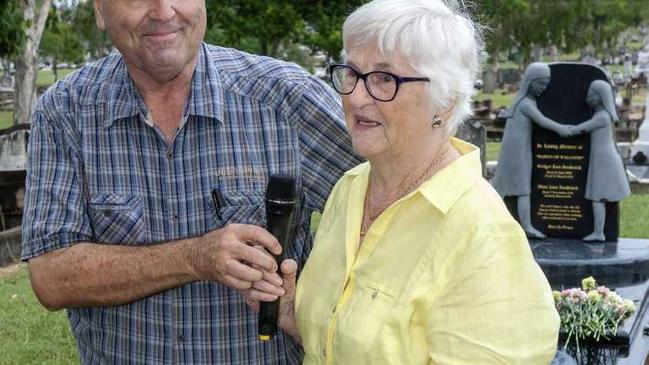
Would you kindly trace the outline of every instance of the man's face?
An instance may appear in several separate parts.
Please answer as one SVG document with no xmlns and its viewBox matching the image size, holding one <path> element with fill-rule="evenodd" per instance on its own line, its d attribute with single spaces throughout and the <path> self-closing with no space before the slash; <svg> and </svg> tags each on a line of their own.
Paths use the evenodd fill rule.
<svg viewBox="0 0 649 365">
<path fill-rule="evenodd" d="M 188 64 L 194 60 L 200 43 L 204 36 L 206 27 L 206 15 L 205 0 L 94 0 L 98 27 L 102 30 L 106 30 L 114 45 L 124 57 L 127 63 L 156 78 L 161 77 L 174 77 L 182 71 Z"/>
</svg>

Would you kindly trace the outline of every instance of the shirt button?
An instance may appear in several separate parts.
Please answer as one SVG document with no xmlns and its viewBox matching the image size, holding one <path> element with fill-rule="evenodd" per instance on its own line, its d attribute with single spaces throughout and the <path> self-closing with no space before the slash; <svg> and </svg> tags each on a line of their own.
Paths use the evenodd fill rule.
<svg viewBox="0 0 649 365">
<path fill-rule="evenodd" d="M 106 209 L 103 211 L 103 215 L 106 217 L 111 217 L 113 213 L 113 210 L 111 209 Z"/>
<path fill-rule="evenodd" d="M 174 214 L 173 217 L 174 220 L 179 220 L 179 215 L 178 214 Z"/>
<path fill-rule="evenodd" d="M 169 160 L 173 159 L 173 152 L 169 151 L 168 153 L 167 151 L 167 157 Z"/>
<path fill-rule="evenodd" d="M 178 335 L 177 337 L 177 341 L 178 343 L 182 343 L 186 340 L 185 339 L 184 335 Z"/>
</svg>

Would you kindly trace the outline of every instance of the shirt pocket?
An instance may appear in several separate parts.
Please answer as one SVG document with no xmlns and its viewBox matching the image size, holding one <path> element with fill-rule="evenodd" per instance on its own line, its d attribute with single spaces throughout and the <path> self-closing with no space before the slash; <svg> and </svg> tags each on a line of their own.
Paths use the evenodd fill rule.
<svg viewBox="0 0 649 365">
<path fill-rule="evenodd" d="M 238 192 L 225 192 L 223 195 L 225 205 L 220 209 L 221 225 L 234 223 L 243 224 L 251 224 L 265 227 L 265 197 L 264 193 L 257 191 L 240 191 Z"/>
<path fill-rule="evenodd" d="M 380 283 L 365 279 L 365 280 L 357 282 L 357 287 L 350 299 L 349 310 L 338 320 L 339 332 L 333 347 L 339 347 L 342 353 L 346 354 L 359 353 L 369 354 L 379 333 L 394 309 L 396 304 L 397 291 L 387 286 Z"/>
<path fill-rule="evenodd" d="M 89 207 L 89 214 L 96 240 L 100 243 L 132 245 L 144 242 L 145 238 L 144 209 L 142 200 L 139 196 L 118 194 L 114 193 L 99 193 L 91 196 Z"/>
</svg>

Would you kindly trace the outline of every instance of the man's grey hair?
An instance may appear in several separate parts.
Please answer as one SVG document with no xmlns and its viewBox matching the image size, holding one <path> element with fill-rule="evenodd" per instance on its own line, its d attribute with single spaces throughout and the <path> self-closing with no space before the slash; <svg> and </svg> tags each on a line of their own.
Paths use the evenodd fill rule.
<svg viewBox="0 0 649 365">
<path fill-rule="evenodd" d="M 447 135 L 453 135 L 459 125 L 471 112 L 471 100 L 474 93 L 474 84 L 481 70 L 481 55 L 483 51 L 482 27 L 473 21 L 456 0 L 374 0 L 360 7 L 347 18 L 343 26 L 343 56 L 355 49 L 362 49 L 369 46 L 376 46 L 379 55 L 388 59 L 398 55 L 404 58 L 408 65 L 423 76 L 430 78 L 429 95 L 436 111 L 440 113 L 450 108 L 451 112 L 449 120 L 445 121 Z"/>
</svg>

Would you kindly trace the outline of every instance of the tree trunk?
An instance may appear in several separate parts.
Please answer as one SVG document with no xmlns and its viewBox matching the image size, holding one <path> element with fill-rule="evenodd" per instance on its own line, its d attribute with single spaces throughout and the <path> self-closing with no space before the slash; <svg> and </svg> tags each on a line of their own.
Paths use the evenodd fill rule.
<svg viewBox="0 0 649 365">
<path fill-rule="evenodd" d="M 20 0 L 19 3 L 23 11 L 25 23 L 29 26 L 26 30 L 26 39 L 23 54 L 17 58 L 16 63 L 15 95 L 14 112 L 14 124 L 30 123 L 33 109 L 37 99 L 36 80 L 38 68 L 38 51 L 41 39 L 52 0 L 42 0 L 39 6 L 35 0 Z"/>
<path fill-rule="evenodd" d="M 273 40 L 270 52 L 271 52 L 270 56 L 276 58 L 278 57 L 278 55 L 280 47 L 280 40 L 276 39 L 277 40 Z"/>
<path fill-rule="evenodd" d="M 52 69 L 54 77 L 54 82 L 57 82 L 58 80 L 58 61 L 56 57 L 54 57 L 52 63 Z"/>
<path fill-rule="evenodd" d="M 494 93 L 498 85 L 499 59 L 499 49 L 494 49 L 492 54 L 483 74 L 483 93 Z"/>
</svg>

